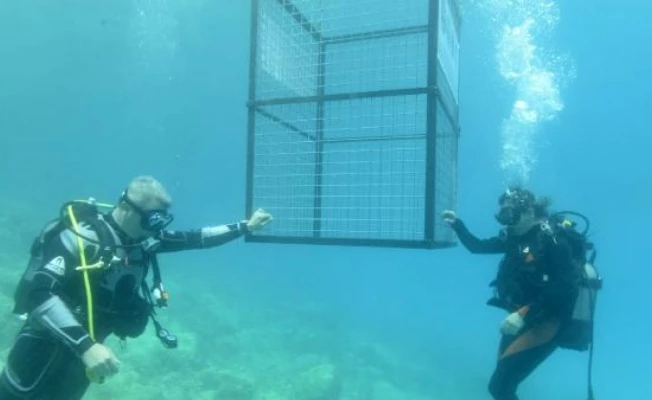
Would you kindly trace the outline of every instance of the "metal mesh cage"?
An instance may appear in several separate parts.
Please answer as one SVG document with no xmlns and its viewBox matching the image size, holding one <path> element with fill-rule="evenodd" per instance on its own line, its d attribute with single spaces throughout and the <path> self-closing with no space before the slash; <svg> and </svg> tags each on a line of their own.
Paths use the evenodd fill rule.
<svg viewBox="0 0 652 400">
<path fill-rule="evenodd" d="M 453 208 L 455 203 L 458 124 L 458 93 L 459 13 L 455 0 L 404 0 L 397 2 L 374 0 L 252 0 L 252 19 L 247 174 L 247 213 L 262 206 L 274 215 L 274 222 L 263 230 L 247 237 L 248 241 L 435 248 L 453 245 L 451 230 L 442 226 L 439 216 L 443 209 Z"/>
</svg>

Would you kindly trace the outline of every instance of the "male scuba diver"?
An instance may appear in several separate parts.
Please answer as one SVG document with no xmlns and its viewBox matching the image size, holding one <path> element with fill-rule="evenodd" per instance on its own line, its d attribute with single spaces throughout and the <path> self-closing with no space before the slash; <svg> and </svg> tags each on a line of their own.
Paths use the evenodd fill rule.
<svg viewBox="0 0 652 400">
<path fill-rule="evenodd" d="M 118 372 L 121 363 L 103 341 L 112 334 L 122 339 L 138 337 L 143 333 L 150 317 L 162 344 L 170 349 L 177 346 L 176 337 L 161 327 L 154 317 L 154 306 L 165 307 L 168 295 L 162 284 L 156 255 L 160 253 L 217 247 L 263 227 L 272 220 L 272 216 L 260 208 L 248 220 L 183 232 L 166 229 L 174 218 L 170 212 L 171 198 L 161 183 L 151 176 L 138 176 L 131 181 L 116 206 L 106 213 L 101 213 L 93 202 L 69 202 L 62 209 L 62 217 L 46 225 L 32 245 L 30 262 L 16 290 L 14 312 L 24 317 L 25 321 L 8 355 L 8 360 L 0 378 L 0 400 L 77 400 L 82 398 L 91 381 L 100 382 Z M 148 287 L 145 279 L 150 268 L 153 273 L 153 287 Z"/>
<path fill-rule="evenodd" d="M 453 228 L 464 247 L 472 253 L 483 254 L 504 254 L 499 266 L 497 277 L 491 284 L 494 289 L 494 297 L 486 303 L 509 312 L 499 327 L 502 335 L 499 347 L 497 363 L 489 384 L 489 391 L 494 400 L 519 400 L 516 393 L 519 384 L 559 347 L 585 350 L 591 340 L 592 320 L 586 323 L 576 315 L 578 294 L 585 278 L 583 271 L 585 249 L 576 247 L 577 243 L 549 213 L 547 200 L 537 200 L 532 192 L 521 188 L 511 188 L 499 197 L 500 210 L 495 217 L 504 227 L 496 237 L 480 239 L 473 235 L 452 210 L 443 212 L 443 219 Z M 595 292 L 591 292 L 590 312 L 592 317 Z"/>
</svg>

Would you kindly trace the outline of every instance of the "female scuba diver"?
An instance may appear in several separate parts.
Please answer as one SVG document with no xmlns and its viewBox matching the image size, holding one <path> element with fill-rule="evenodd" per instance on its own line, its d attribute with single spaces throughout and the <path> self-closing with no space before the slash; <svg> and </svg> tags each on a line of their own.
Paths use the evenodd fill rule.
<svg viewBox="0 0 652 400">
<path fill-rule="evenodd" d="M 531 191 L 515 188 L 506 191 L 499 199 L 500 210 L 495 217 L 504 227 L 497 236 L 487 239 L 479 239 L 471 233 L 453 211 L 444 211 L 443 218 L 454 230 L 463 246 L 474 254 L 503 254 L 496 279 L 490 284 L 494 289 L 494 296 L 486 304 L 506 310 L 509 314 L 503 321 L 500 328 L 502 335 L 499 347 L 497 363 L 489 384 L 489 391 L 494 400 L 518 400 L 516 393 L 519 384 L 528 376 L 563 343 L 563 338 L 572 315 L 579 282 L 582 278 L 581 271 L 576 266 L 571 245 L 564 235 L 557 235 L 556 225 L 549 223 L 548 201 L 538 201 Z"/>
</svg>

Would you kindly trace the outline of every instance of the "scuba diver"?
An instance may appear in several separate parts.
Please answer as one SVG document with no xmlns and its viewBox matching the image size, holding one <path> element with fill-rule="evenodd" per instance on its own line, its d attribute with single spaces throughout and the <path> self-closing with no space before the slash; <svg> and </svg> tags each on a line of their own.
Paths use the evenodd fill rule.
<svg viewBox="0 0 652 400">
<path fill-rule="evenodd" d="M 249 220 L 188 231 L 174 231 L 165 229 L 174 219 L 170 212 L 171 198 L 161 183 L 151 176 L 138 176 L 130 182 L 116 206 L 103 214 L 94 202 L 74 201 L 63 205 L 61 217 L 47 224 L 32 244 L 30 260 L 14 294 L 14 313 L 20 315 L 25 321 L 15 340 L 0 379 L 0 400 L 77 400 L 82 398 L 91 382 L 101 382 L 119 372 L 120 362 L 109 348 L 102 343 L 113 333 L 122 340 L 142 335 L 151 317 L 158 337 L 166 348 L 177 347 L 176 337 L 163 329 L 154 316 L 154 308 L 167 306 L 168 294 L 163 286 L 156 256 L 160 253 L 217 247 L 263 227 L 272 220 L 272 216 L 261 209 L 255 211 Z M 153 286 L 149 288 L 146 278 L 150 269 L 153 273 Z"/>
<path fill-rule="evenodd" d="M 452 210 L 444 211 L 443 218 L 453 229 L 464 247 L 472 253 L 481 254 L 503 254 L 496 278 L 490 285 L 494 290 L 494 296 L 486 303 L 506 311 L 508 315 L 500 324 L 501 338 L 498 353 L 498 359 L 489 384 L 489 391 L 494 400 L 519 400 L 516 393 L 519 385 L 527 377 L 559 347 L 584 351 L 592 343 L 593 315 L 597 285 L 601 280 L 591 265 L 594 257 L 588 260 L 585 253 L 593 248 L 568 220 L 559 217 L 561 213 L 549 214 L 549 199 L 537 199 L 531 191 L 520 188 L 511 188 L 499 197 L 500 210 L 495 217 L 504 227 L 497 236 L 486 239 L 480 239 L 473 235 Z M 589 398 L 592 398 L 589 369 Z"/>
</svg>

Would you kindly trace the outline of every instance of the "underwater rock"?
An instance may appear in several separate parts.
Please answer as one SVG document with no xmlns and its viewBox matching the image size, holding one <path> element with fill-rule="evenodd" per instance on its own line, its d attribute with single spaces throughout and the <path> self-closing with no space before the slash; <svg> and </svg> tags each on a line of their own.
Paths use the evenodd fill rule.
<svg viewBox="0 0 652 400">
<path fill-rule="evenodd" d="M 2 253 L 2 249 L 0 247 L 0 296 L 7 296 L 7 302 L 4 301 L 4 298 L 0 299 L 2 308 L 13 306 L 13 294 L 15 289 L 26 266 L 26 261 L 21 258 L 8 256 L 6 253 Z M 10 295 L 12 298 L 8 299 Z"/>
<path fill-rule="evenodd" d="M 313 367 L 299 374 L 295 388 L 295 394 L 296 398 L 304 400 L 336 400 L 340 398 L 341 390 L 341 379 L 334 366 L 328 363 L 324 363 Z"/>
<path fill-rule="evenodd" d="M 266 392 L 260 395 L 257 400 L 287 400 L 287 396 L 284 395 L 276 392 L 277 391 L 269 391 L 271 392 Z"/>
<path fill-rule="evenodd" d="M 253 379 L 242 372 L 227 370 L 216 371 L 204 371 L 202 378 L 202 383 L 204 388 L 215 392 L 214 400 L 253 400 L 255 395 L 255 389 Z"/>
<path fill-rule="evenodd" d="M 406 400 L 407 397 L 405 393 L 395 386 L 388 382 L 384 381 L 377 381 L 373 386 L 371 398 L 375 400 Z"/>
<path fill-rule="evenodd" d="M 223 336 L 219 337 L 213 342 L 206 340 L 207 344 L 205 350 L 213 352 L 215 355 L 225 362 L 231 361 L 237 358 L 242 352 L 242 345 L 238 342 L 237 337 L 230 335 L 232 336 Z"/>
<path fill-rule="evenodd" d="M 13 344 L 15 337 L 24 321 L 19 318 L 19 316 L 12 313 L 13 305 L 13 299 L 0 292 L 0 314 L 7 317 L 4 318 L 3 324 L 0 324 L 0 355 L 3 349 L 7 349 Z"/>
</svg>

